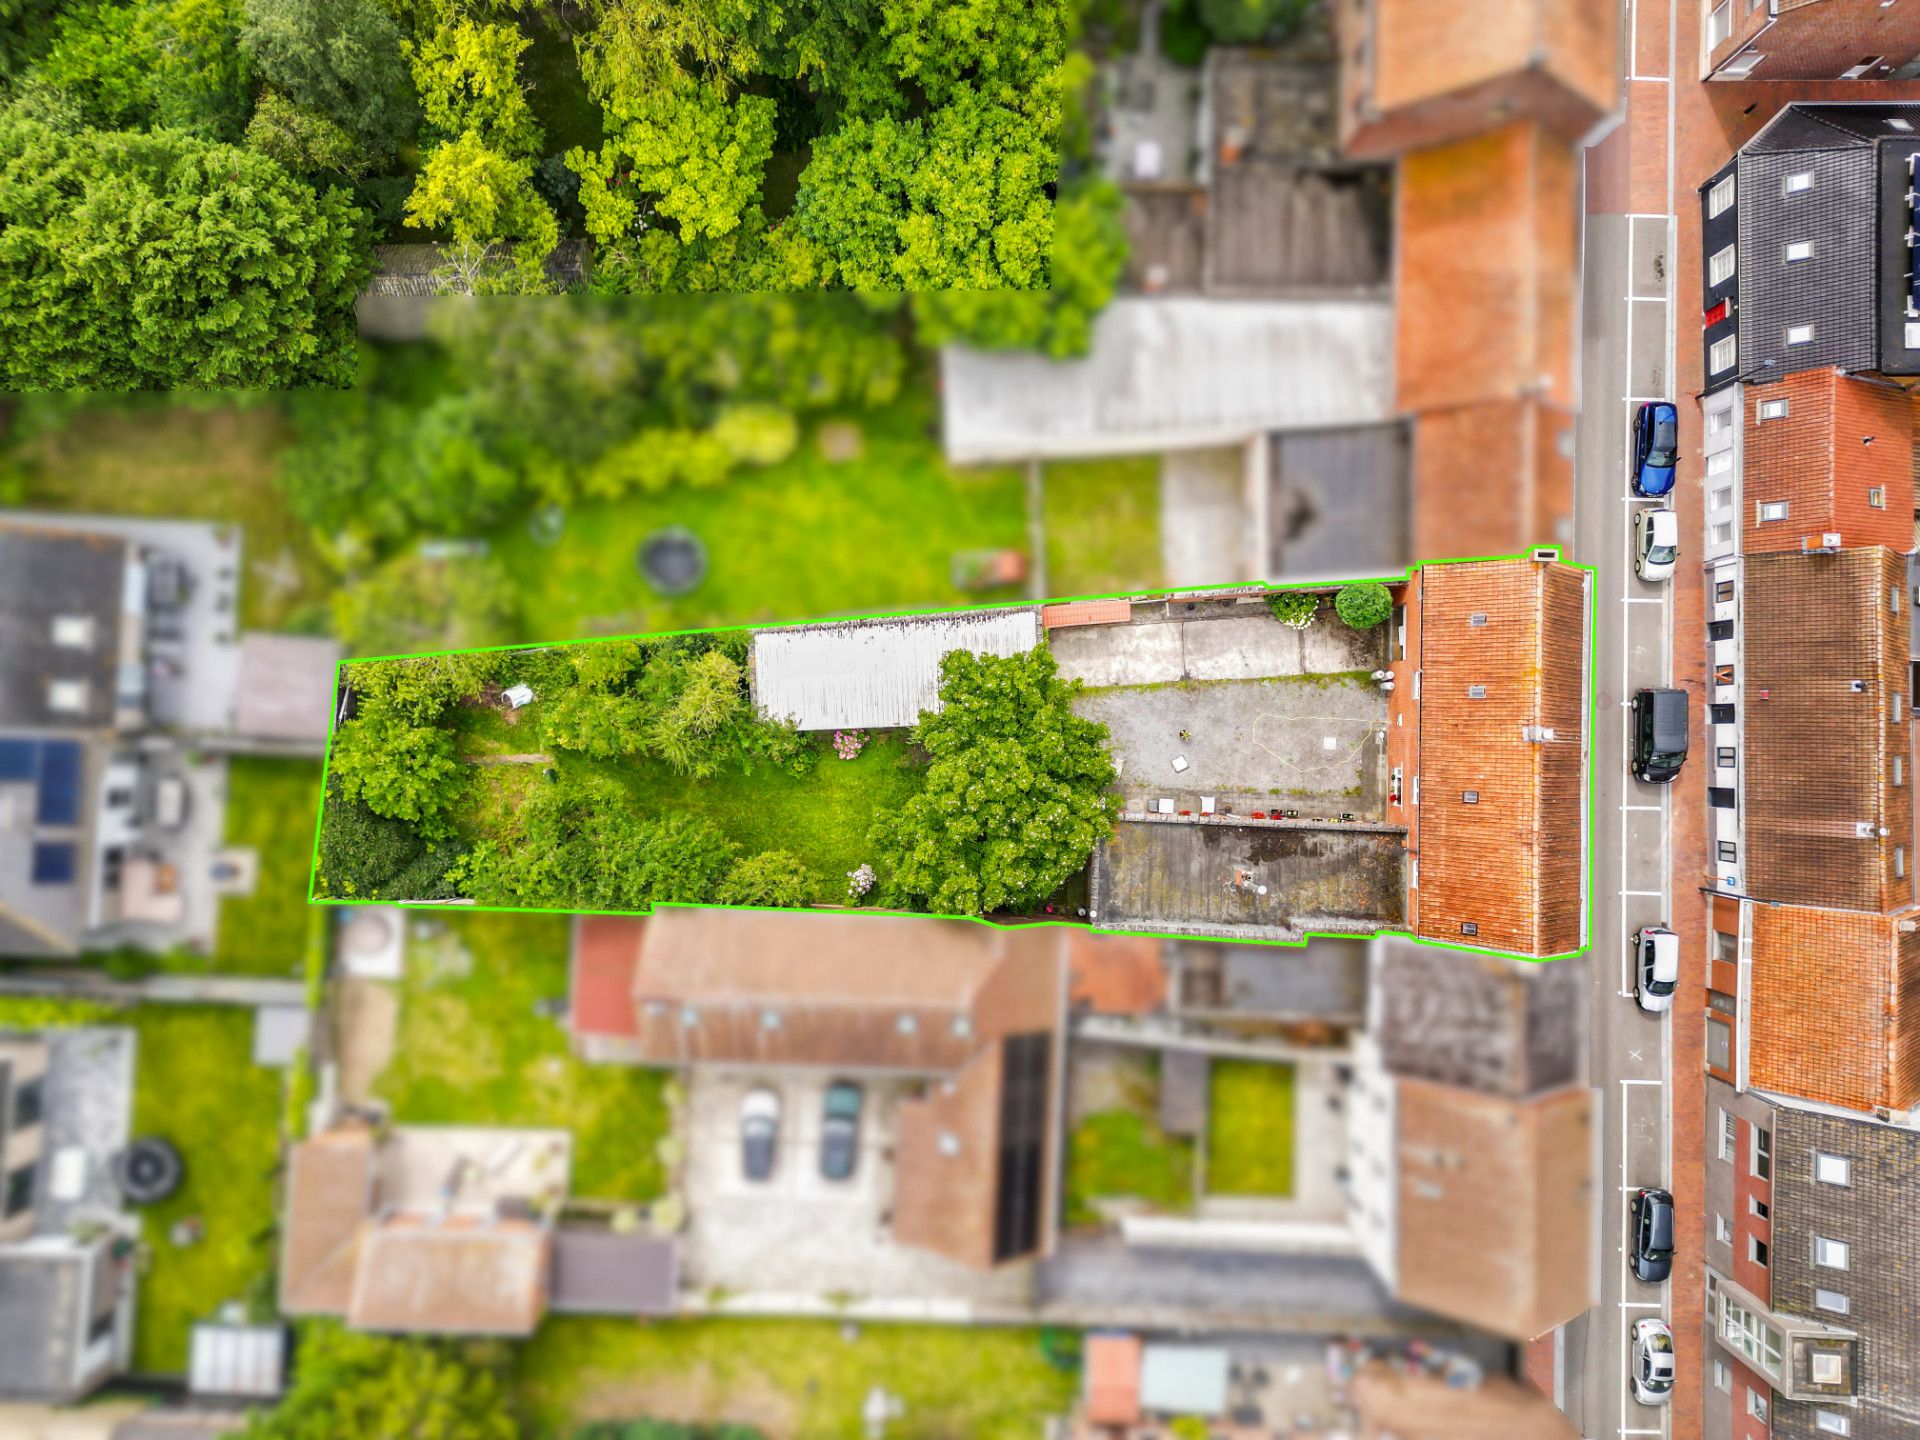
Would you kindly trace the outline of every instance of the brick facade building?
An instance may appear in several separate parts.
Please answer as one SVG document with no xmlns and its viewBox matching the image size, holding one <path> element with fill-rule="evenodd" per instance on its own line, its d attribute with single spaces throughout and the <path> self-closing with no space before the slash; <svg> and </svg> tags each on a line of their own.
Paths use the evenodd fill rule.
<svg viewBox="0 0 1920 1440">
<path fill-rule="evenodd" d="M 1920 7 L 1879 0 L 1696 0 L 1705 7 L 1702 78 L 1721 80 L 1880 80 L 1908 77 L 1920 52 Z"/>
</svg>

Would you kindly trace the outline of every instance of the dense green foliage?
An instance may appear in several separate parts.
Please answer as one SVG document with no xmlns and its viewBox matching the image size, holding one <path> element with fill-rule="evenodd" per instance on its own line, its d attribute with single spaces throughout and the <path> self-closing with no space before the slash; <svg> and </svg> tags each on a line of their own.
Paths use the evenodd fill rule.
<svg viewBox="0 0 1920 1440">
<path fill-rule="evenodd" d="M 313 890 L 320 896 L 366 900 L 434 900 L 454 897 L 446 872 L 458 857 L 458 848 L 448 844 L 428 845 L 416 828 L 401 820 L 383 818 L 362 801 L 344 799 L 337 785 L 329 785 L 323 813 Z"/>
<path fill-rule="evenodd" d="M 737 1424 L 699 1425 L 678 1421 L 642 1418 L 628 1421 L 600 1421 L 591 1423 L 573 1432 L 571 1440 L 767 1440 L 763 1432 L 751 1426 Z"/>
<path fill-rule="evenodd" d="M 1375 582 L 1359 582 L 1342 587 L 1335 596 L 1335 609 L 1341 621 L 1356 629 L 1367 629 L 1376 627 L 1390 618 L 1393 610 L 1393 600 L 1390 590 L 1383 584 Z"/>
<path fill-rule="evenodd" d="M 470 1350 L 443 1342 L 351 1332 L 331 1320 L 303 1324 L 292 1386 L 277 1408 L 252 1415 L 243 1440 L 338 1440 L 341 1436 L 402 1437 L 412 1440 L 519 1440 L 520 1431 L 506 1404 L 499 1372 L 492 1364 L 476 1363 Z"/>
<path fill-rule="evenodd" d="M 246 0 L 240 39 L 263 81 L 299 107 L 328 118 L 374 155 L 387 156 L 411 133 L 418 114 L 396 20 L 381 0 Z"/>
<path fill-rule="evenodd" d="M 355 325 L 351 301 L 367 269 L 353 211 L 340 191 L 315 192 L 263 154 L 200 140 L 181 132 L 66 131 L 0 108 L 0 389 L 157 389 L 187 387 L 244 389 L 347 382 L 351 379 Z"/>
<path fill-rule="evenodd" d="M 1214 39 L 1223 44 L 1238 45 L 1285 40 L 1297 32 L 1316 5 L 1317 0 L 1197 0 L 1198 17 Z"/>
<path fill-rule="evenodd" d="M 941 711 L 923 715 L 913 735 L 930 757 L 924 790 L 903 806 L 877 818 L 872 832 L 881 877 L 892 900 L 939 913 L 971 915 L 1036 908 L 1085 863 L 1108 832 L 1119 801 L 1108 791 L 1116 777 L 1103 726 L 1080 718 L 1070 708 L 1076 686 L 1060 679 L 1051 653 L 1044 647 L 1006 658 L 952 652 L 942 661 Z"/>
<path fill-rule="evenodd" d="M 1112 299 L 1125 266 L 1128 246 L 1120 214 L 1125 199 L 1118 187 L 1104 180 L 1084 183 L 1063 191 L 1054 221 L 1057 229 L 1050 290 L 1036 294 L 967 289 L 930 290 L 913 296 L 914 314 L 922 340 L 934 346 L 960 340 L 980 348 L 1031 348 L 1061 359 L 1085 354 L 1091 342 L 1093 321 Z"/>
<path fill-rule="evenodd" d="M 1310 592 L 1296 591 L 1283 591 L 1270 596 L 1268 600 L 1269 608 L 1276 619 L 1294 628 L 1304 629 L 1312 622 L 1318 607 L 1318 597 Z"/>
</svg>

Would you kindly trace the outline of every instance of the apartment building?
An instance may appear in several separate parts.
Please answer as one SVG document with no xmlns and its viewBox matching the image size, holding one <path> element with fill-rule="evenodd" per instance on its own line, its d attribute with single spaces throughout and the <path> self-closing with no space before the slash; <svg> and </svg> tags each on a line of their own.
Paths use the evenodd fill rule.
<svg viewBox="0 0 1920 1440">
<path fill-rule="evenodd" d="M 1707 393 L 1702 398 L 1711 671 L 1703 734 L 1712 846 L 1706 1033 L 1707 1389 L 1704 1433 L 1709 1439 L 1911 1435 L 1920 1418 L 1911 1357 L 1920 1353 L 1920 1313 L 1901 1270 L 1914 1251 L 1912 1180 L 1920 1154 L 1920 919 L 1914 880 L 1915 392 L 1920 340 L 1909 233 L 1917 106 L 1803 105 L 1788 107 L 1702 188 Z"/>
<path fill-rule="evenodd" d="M 1701 78 L 1716 80 L 1883 80 L 1911 78 L 1920 57 L 1920 7 L 1907 0 L 1700 0 L 1706 12 L 1702 35 Z"/>
</svg>

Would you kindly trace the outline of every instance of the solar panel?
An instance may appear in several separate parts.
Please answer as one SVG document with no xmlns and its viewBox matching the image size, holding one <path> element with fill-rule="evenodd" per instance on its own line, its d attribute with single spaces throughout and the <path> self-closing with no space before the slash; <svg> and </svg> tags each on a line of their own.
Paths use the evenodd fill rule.
<svg viewBox="0 0 1920 1440">
<path fill-rule="evenodd" d="M 39 749 L 38 742 L 24 739 L 0 739 L 0 781 L 31 781 L 37 773 Z"/>
<path fill-rule="evenodd" d="M 77 823 L 79 815 L 82 757 L 81 745 L 71 741 L 48 741 L 41 745 L 40 766 L 40 784 L 36 822 L 43 825 L 71 825 Z"/>
<path fill-rule="evenodd" d="M 38 885 L 69 884 L 74 878 L 74 846 L 69 843 L 36 843 L 32 858 L 31 883 Z"/>
</svg>

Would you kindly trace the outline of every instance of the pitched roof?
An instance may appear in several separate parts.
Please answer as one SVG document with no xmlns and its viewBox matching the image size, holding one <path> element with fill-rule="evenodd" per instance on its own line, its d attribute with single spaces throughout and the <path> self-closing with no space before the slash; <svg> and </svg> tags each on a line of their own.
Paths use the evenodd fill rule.
<svg viewBox="0 0 1920 1440">
<path fill-rule="evenodd" d="M 1842 546 L 1883 545 L 1903 553 L 1913 549 L 1914 471 L 1920 460 L 1916 419 L 1920 414 L 1920 398 L 1892 383 L 1828 368 L 1800 371 L 1772 384 L 1748 385 L 1741 398 L 1747 409 L 1742 431 L 1742 552 L 1798 551 L 1809 534 L 1839 533 Z M 1758 520 L 1759 507 L 1772 501 L 1788 504 L 1789 523 Z M 1787 412 L 1763 418 L 1762 406 Z M 1873 491 L 1879 491 L 1880 505 L 1871 504 Z"/>
<path fill-rule="evenodd" d="M 401 1214 L 367 1229 L 346 1315 L 348 1325 L 365 1330 L 483 1335 L 524 1335 L 532 1333 L 544 1311 L 550 1258 L 550 1231 L 534 1221 L 453 1216 L 443 1220 Z"/>
<path fill-rule="evenodd" d="M 632 993 L 637 1015 L 637 1059 L 659 1063 L 713 1061 L 864 1066 L 927 1073 L 956 1071 L 976 1049 L 1000 1034 L 1052 1026 L 1062 934 L 1051 928 L 994 929 L 970 922 L 906 917 L 771 911 L 663 909 L 630 932 L 639 952 Z M 1051 980 L 1032 994 L 1035 974 Z"/>
<path fill-rule="evenodd" d="M 1086 1338 L 1083 1348 L 1083 1375 L 1086 1421 L 1096 1425 L 1131 1425 L 1140 1418 L 1139 1393 L 1143 1346 L 1139 1337 L 1131 1334 L 1093 1334 Z"/>
<path fill-rule="evenodd" d="M 1824 555 L 1752 554 L 1743 560 L 1744 817 L 1744 891 L 1762 900 L 1878 912 L 1905 907 L 1915 901 L 1911 867 L 1902 875 L 1897 849 L 1913 854 L 1912 790 L 1893 785 L 1892 766 L 1908 747 L 1910 615 L 1905 604 L 1892 609 L 1908 583 L 1905 557 L 1877 547 Z"/>
<path fill-rule="evenodd" d="M 374 1145 L 371 1131 L 356 1128 L 329 1131 L 299 1143 L 290 1150 L 281 1253 L 279 1294 L 281 1308 L 288 1314 L 342 1313 L 349 1305 L 359 1253 L 361 1226 L 374 1207 Z"/>
<path fill-rule="evenodd" d="M 1903 1111 L 1920 1102 L 1920 931 L 1904 932 L 1897 918 L 1796 906 L 1753 906 L 1750 978 L 1749 1083 L 1757 1089 L 1860 1111 Z"/>
<path fill-rule="evenodd" d="M 1505 560 L 1422 567 L 1413 584 L 1419 609 L 1418 775 L 1416 932 L 1423 937 L 1541 956 L 1571 953 L 1584 941 L 1584 835 L 1588 598 L 1585 573 L 1564 564 Z M 1496 889 L 1486 883 L 1494 874 L 1504 878 Z"/>
<path fill-rule="evenodd" d="M 1004 657 L 1031 651 L 1041 638 L 1037 612 L 1032 607 L 1014 606 L 989 610 L 781 627 L 756 632 L 751 652 L 754 701 L 767 716 L 790 720 L 803 730 L 911 727 L 923 712 L 938 711 L 942 661 L 953 650 Z"/>
<path fill-rule="evenodd" d="M 1456 1386 L 1439 1374 L 1407 1372 L 1404 1368 L 1380 1360 L 1362 1367 L 1351 1384 L 1352 1403 L 1360 1419 L 1363 1436 L 1417 1436 L 1421 1440 L 1476 1440 L 1495 1435 L 1504 1440 L 1576 1440 L 1579 1432 L 1539 1389 L 1505 1375 L 1493 1375 L 1470 1387 Z"/>
<path fill-rule="evenodd" d="M 1168 978 L 1164 954 L 1166 941 L 1140 936 L 1114 936 L 1075 932 L 1070 935 L 1067 952 L 1070 975 L 1070 1000 L 1098 1014 L 1148 1015 L 1162 1008 L 1167 1000 Z"/>
<path fill-rule="evenodd" d="M 634 974 L 639 962 L 640 942 L 647 923 L 645 918 L 582 916 L 575 918 L 572 946 L 569 1024 L 576 1036 L 631 1038 L 639 1032 L 634 1003 Z"/>
<path fill-rule="evenodd" d="M 1403 1301 L 1517 1341 L 1527 1340 L 1585 1311 L 1589 1305 L 1589 1226 L 1577 1220 L 1593 1205 L 1592 1093 L 1582 1085 L 1519 1101 L 1403 1077 L 1396 1082 L 1396 1296 Z"/>
</svg>

